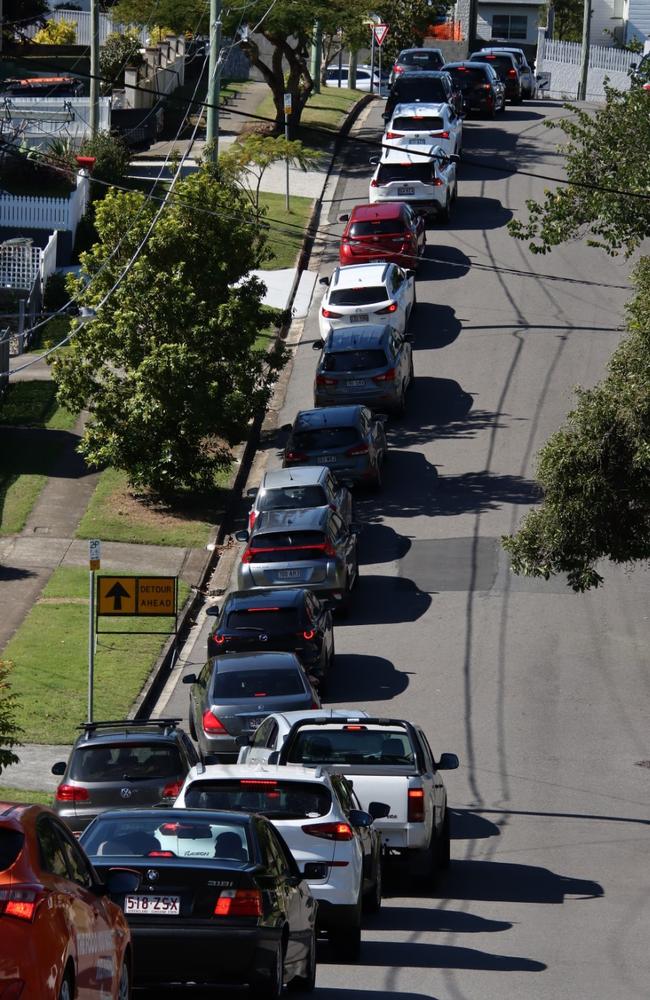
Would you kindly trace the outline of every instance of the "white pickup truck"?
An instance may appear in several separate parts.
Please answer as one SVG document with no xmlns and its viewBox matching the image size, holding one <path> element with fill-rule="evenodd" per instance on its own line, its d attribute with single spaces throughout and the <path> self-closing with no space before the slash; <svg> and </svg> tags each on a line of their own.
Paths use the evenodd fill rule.
<svg viewBox="0 0 650 1000">
<path fill-rule="evenodd" d="M 385 849 L 390 854 L 408 855 L 419 870 L 435 878 L 436 869 L 448 867 L 450 857 L 450 837 L 446 790 L 440 772 L 457 768 L 459 763 L 456 754 L 444 752 L 436 762 L 423 729 L 404 720 L 366 717 L 360 714 L 344 718 L 304 718 L 295 722 L 278 747 L 269 740 L 261 754 L 269 763 L 319 765 L 346 776 L 353 784 L 356 795 L 365 810 L 371 801 L 387 802 L 391 808 L 388 817 L 376 820 L 375 827 L 380 830 Z M 253 756 L 260 763 L 260 749 Z"/>
</svg>

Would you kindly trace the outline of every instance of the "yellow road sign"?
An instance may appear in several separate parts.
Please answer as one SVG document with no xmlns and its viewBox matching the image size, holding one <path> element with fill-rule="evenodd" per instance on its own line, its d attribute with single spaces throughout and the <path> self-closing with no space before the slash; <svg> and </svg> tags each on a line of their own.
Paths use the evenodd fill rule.
<svg viewBox="0 0 650 1000">
<path fill-rule="evenodd" d="M 172 617 L 176 615 L 176 600 L 177 590 L 175 577 L 154 577 L 102 576 L 97 578 L 97 614 L 103 616 L 159 616 Z"/>
</svg>

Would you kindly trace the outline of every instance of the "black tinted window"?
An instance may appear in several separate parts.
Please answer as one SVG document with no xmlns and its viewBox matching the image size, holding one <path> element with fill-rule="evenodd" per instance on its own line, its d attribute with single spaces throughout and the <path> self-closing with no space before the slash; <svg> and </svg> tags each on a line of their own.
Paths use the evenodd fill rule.
<svg viewBox="0 0 650 1000">
<path fill-rule="evenodd" d="M 461 85 L 465 84 L 472 85 L 485 83 L 489 74 L 483 69 L 476 67 L 465 67 L 461 68 L 451 69 L 449 71 L 455 82 Z"/>
<path fill-rule="evenodd" d="M 0 871 L 3 871 L 13 865 L 21 851 L 24 843 L 24 835 L 20 832 L 4 828 L 0 828 Z"/>
<path fill-rule="evenodd" d="M 296 509 L 323 506 L 327 504 L 327 498 L 322 487 L 317 485 L 288 487 L 266 491 L 261 494 L 258 501 L 258 507 L 260 511 L 287 509 Z"/>
<path fill-rule="evenodd" d="M 70 778 L 91 783 L 96 782 L 113 782 L 125 779 L 136 780 L 153 779 L 173 777 L 182 774 L 184 770 L 178 749 L 175 745 L 153 745 L 130 743 L 117 744 L 78 748 L 73 755 L 70 771 Z"/>
<path fill-rule="evenodd" d="M 356 286 L 352 288 L 346 288 L 333 290 L 330 295 L 329 302 L 330 306 L 359 306 L 368 305 L 385 302 L 387 298 L 387 293 L 385 287 L 383 286 Z"/>
<path fill-rule="evenodd" d="M 313 451 L 325 451 L 329 449 L 336 449 L 353 446 L 358 440 L 358 431 L 353 427 L 324 427 L 311 430 L 294 432 L 292 445 L 296 450 Z"/>
<path fill-rule="evenodd" d="M 69 875 L 61 844 L 53 826 L 49 820 L 42 820 L 39 824 L 37 833 L 41 858 L 41 864 L 44 870 L 52 874 L 68 879 Z"/>
<path fill-rule="evenodd" d="M 513 69 L 513 61 L 511 57 L 506 55 L 496 56 L 488 56 L 479 54 L 472 58 L 476 61 L 485 62 L 493 67 L 500 77 L 504 76 L 508 70 Z"/>
<path fill-rule="evenodd" d="M 356 350 L 358 351 L 335 352 L 327 353 L 323 360 L 323 367 L 325 371 L 334 372 L 355 372 L 385 367 L 386 363 L 386 358 L 383 350 Z"/>
<path fill-rule="evenodd" d="M 249 629 L 261 632 L 294 631 L 300 627 L 300 617 L 297 608 L 279 608 L 275 609 L 247 609 L 232 612 L 228 615 L 226 627 L 234 630 Z"/>
<path fill-rule="evenodd" d="M 392 123 L 392 128 L 402 131 L 414 131 L 412 132 L 435 130 L 440 130 L 444 129 L 444 122 L 442 118 L 435 116 L 424 116 L 413 117 L 409 116 L 395 118 Z"/>
<path fill-rule="evenodd" d="M 411 66 L 416 66 L 432 70 L 437 70 L 443 65 L 443 61 L 440 55 L 437 51 L 425 52 L 418 51 L 414 52 L 408 52 L 401 55 L 398 60 L 400 64 Z"/>
<path fill-rule="evenodd" d="M 387 184 L 393 182 L 401 182 L 405 184 L 418 181 L 425 183 L 431 183 L 432 178 L 433 166 L 431 162 L 424 162 L 419 164 L 383 164 L 379 166 L 377 178 L 380 184 Z"/>
<path fill-rule="evenodd" d="M 401 765 L 413 763 L 414 757 L 409 738 L 406 733 L 398 731 L 377 731 L 351 727 L 337 730 L 317 731 L 299 731 L 292 744 L 288 756 L 288 762 L 324 763 L 331 764 L 341 763 L 358 764 L 388 764 Z"/>
<path fill-rule="evenodd" d="M 404 230 L 404 224 L 402 220 L 397 218 L 393 219 L 381 219 L 366 221 L 361 221 L 353 223 L 350 229 L 350 237 L 363 237 L 375 235 L 402 233 Z"/>
<path fill-rule="evenodd" d="M 185 806 L 192 808 L 200 808 L 243 811 L 260 813 L 273 818 L 310 818 L 327 814 L 331 807 L 331 795 L 327 788 L 313 783 L 275 780 L 239 779 L 240 780 L 199 781 L 190 785 L 185 794 Z"/>
<path fill-rule="evenodd" d="M 247 699 L 293 695 L 304 693 L 305 689 L 297 669 L 267 670 L 260 669 L 245 671 L 229 671 L 215 676 L 213 684 L 213 697 L 218 700 L 230 699 L 243 700 Z"/>
<path fill-rule="evenodd" d="M 403 77 L 396 82 L 394 91 L 397 103 L 407 103 L 419 101 L 425 103 L 445 103 L 447 99 L 447 94 L 441 79 L 418 79 L 418 75 L 411 78 Z"/>
</svg>

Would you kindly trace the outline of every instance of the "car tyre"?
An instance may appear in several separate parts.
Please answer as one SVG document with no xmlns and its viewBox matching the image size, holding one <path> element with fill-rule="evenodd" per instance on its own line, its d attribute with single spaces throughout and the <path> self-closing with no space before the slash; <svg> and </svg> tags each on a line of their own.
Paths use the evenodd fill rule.
<svg viewBox="0 0 650 1000">
<path fill-rule="evenodd" d="M 403 384 L 399 398 L 394 410 L 395 414 L 399 417 L 403 416 L 406 412 L 406 388 Z"/>
<path fill-rule="evenodd" d="M 444 209 L 440 213 L 440 220 L 442 224 L 449 224 L 451 217 L 451 197 L 448 193 Z"/>
<path fill-rule="evenodd" d="M 118 1000 L 130 1000 L 131 992 L 130 971 L 126 961 L 122 965 L 118 988 Z"/>
<path fill-rule="evenodd" d="M 189 718 L 189 728 L 190 734 L 193 740 L 197 742 L 197 734 L 192 712 L 190 707 Z"/>
<path fill-rule="evenodd" d="M 445 809 L 442 831 L 439 837 L 438 850 L 438 865 L 440 869 L 445 870 L 449 868 L 451 859 L 450 842 L 450 818 L 448 808 Z"/>
<path fill-rule="evenodd" d="M 305 976 L 295 976 L 288 984 L 286 989 L 290 992 L 302 992 L 309 993 L 314 991 L 316 979 L 316 936 L 314 932 L 312 936 L 307 964 L 307 971 Z"/>
<path fill-rule="evenodd" d="M 73 990 L 70 973 L 66 973 L 59 992 L 59 1000 L 73 1000 Z"/>
<path fill-rule="evenodd" d="M 328 930 L 329 943 L 338 961 L 349 962 L 358 960 L 361 944 L 361 902 L 359 900 L 357 918 L 353 925 L 348 925 L 333 927 Z"/>
<path fill-rule="evenodd" d="M 506 110 L 506 101 L 504 96 L 501 106 L 500 111 L 501 114 L 505 114 Z"/>
<path fill-rule="evenodd" d="M 368 913 L 376 913 L 380 911 L 382 900 L 383 876 L 381 852 L 377 861 L 375 881 L 371 890 L 364 898 L 364 910 Z"/>
<path fill-rule="evenodd" d="M 284 982 L 284 954 L 283 945 L 279 943 L 276 953 L 274 967 L 270 971 L 268 975 L 257 979 L 250 985 L 250 991 L 251 995 L 266 1000 L 278 1000 L 282 994 Z"/>
</svg>

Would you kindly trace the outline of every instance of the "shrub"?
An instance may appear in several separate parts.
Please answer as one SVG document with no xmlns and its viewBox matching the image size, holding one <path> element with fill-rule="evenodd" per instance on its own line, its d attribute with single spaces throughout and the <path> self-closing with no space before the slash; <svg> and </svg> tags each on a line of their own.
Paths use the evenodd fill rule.
<svg viewBox="0 0 650 1000">
<path fill-rule="evenodd" d="M 45 26 L 38 31 L 34 36 L 32 40 L 35 44 L 52 45 L 68 45 L 75 44 L 77 33 L 77 22 L 72 22 L 48 20 Z"/>
<path fill-rule="evenodd" d="M 96 160 L 92 173 L 93 178 L 108 184 L 121 184 L 128 169 L 130 158 L 130 152 L 127 145 L 120 137 L 114 136 L 106 131 L 99 131 L 95 137 L 84 140 L 80 148 L 80 153 L 85 156 L 94 156 Z M 94 198 L 102 198 L 106 192 L 104 184 L 94 184 L 92 188 Z"/>
</svg>

